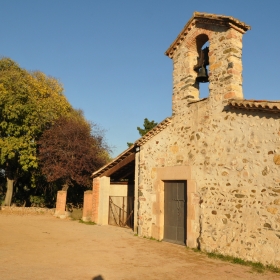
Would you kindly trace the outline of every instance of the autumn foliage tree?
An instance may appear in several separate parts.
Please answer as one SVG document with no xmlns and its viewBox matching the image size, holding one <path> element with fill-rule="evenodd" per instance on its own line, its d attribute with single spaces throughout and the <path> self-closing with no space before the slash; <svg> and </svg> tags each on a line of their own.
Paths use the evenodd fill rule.
<svg viewBox="0 0 280 280">
<path fill-rule="evenodd" d="M 63 88 L 59 81 L 54 78 L 50 77 L 39 71 L 31 72 L 21 68 L 17 63 L 7 57 L 0 59 L 0 169 L 5 170 L 5 174 L 7 182 L 7 191 L 4 204 L 10 206 L 14 187 L 20 178 L 24 177 L 28 177 L 31 186 L 35 187 L 34 171 L 38 170 L 37 145 L 37 141 L 43 131 L 53 123 L 58 118 L 63 115 L 68 115 L 72 108 L 63 94 Z"/>
<path fill-rule="evenodd" d="M 109 161 L 109 149 L 104 140 L 103 134 L 97 128 L 94 132 L 93 129 L 97 126 L 89 124 L 82 116 L 77 116 L 71 117 L 62 117 L 55 122 L 56 123 L 43 133 L 38 143 L 39 147 L 38 152 L 41 169 L 48 182 L 56 182 L 67 189 L 71 185 L 77 184 L 84 187 L 91 187 L 91 182 L 90 175 L 96 170 Z"/>
</svg>

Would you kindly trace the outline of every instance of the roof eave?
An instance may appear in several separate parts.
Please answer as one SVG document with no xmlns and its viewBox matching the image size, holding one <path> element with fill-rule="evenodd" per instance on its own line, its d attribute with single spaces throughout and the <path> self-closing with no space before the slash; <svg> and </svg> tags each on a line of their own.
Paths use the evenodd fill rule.
<svg viewBox="0 0 280 280">
<path fill-rule="evenodd" d="M 280 113 L 280 101 L 276 101 L 258 100 L 251 100 L 241 99 L 243 100 L 237 99 L 231 99 L 227 101 L 227 102 L 230 107 L 238 109 L 250 110 L 259 111 L 264 111 L 274 113 Z"/>
<path fill-rule="evenodd" d="M 115 158 L 107 164 L 99 169 L 92 173 L 91 178 L 93 178 L 97 177 L 113 167 L 118 163 L 124 159 L 125 158 L 129 156 L 130 154 L 135 153 L 135 145 L 133 145 L 131 146 Z"/>
</svg>

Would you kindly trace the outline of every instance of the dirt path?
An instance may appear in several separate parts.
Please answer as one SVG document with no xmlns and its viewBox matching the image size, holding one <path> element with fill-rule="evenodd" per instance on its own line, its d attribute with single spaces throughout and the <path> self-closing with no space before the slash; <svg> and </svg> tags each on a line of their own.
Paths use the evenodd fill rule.
<svg viewBox="0 0 280 280">
<path fill-rule="evenodd" d="M 280 279 L 280 275 L 271 273 L 259 274 L 253 272 L 250 268 L 210 259 L 203 255 L 189 250 L 182 246 L 135 237 L 131 230 L 110 226 L 91 226 L 68 220 L 61 220 L 48 215 L 26 216 L 1 214 L 0 216 L 0 279 L 4 280 L 17 279 L 56 279 L 60 280 L 67 279 L 83 280 L 140 279 L 250 279 Z"/>
</svg>

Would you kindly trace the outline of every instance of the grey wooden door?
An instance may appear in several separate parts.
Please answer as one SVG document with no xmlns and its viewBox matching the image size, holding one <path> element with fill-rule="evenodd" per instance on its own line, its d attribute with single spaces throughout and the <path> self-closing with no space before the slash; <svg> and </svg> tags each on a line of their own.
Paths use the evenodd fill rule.
<svg viewBox="0 0 280 280">
<path fill-rule="evenodd" d="M 164 240 L 170 242 L 184 245 L 186 241 L 186 203 L 187 199 L 186 194 L 186 181 L 166 181 L 164 184 Z"/>
</svg>

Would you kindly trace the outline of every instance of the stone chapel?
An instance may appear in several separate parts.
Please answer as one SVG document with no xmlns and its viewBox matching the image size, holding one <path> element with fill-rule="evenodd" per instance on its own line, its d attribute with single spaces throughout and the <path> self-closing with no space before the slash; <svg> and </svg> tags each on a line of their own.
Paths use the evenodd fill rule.
<svg viewBox="0 0 280 280">
<path fill-rule="evenodd" d="M 242 90 L 242 37 L 251 27 L 234 17 L 195 12 L 174 41 L 165 53 L 173 62 L 173 80 L 172 115 L 164 120 L 111 162 L 93 173 L 93 190 L 85 193 L 83 219 L 95 221 L 99 224 L 110 224 L 130 227 L 139 235 L 180 244 L 210 252 L 216 252 L 266 264 L 280 265 L 280 101 L 245 100 Z M 201 82 L 209 82 L 209 97 L 200 99 L 199 90 Z"/>
</svg>

